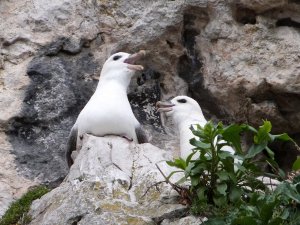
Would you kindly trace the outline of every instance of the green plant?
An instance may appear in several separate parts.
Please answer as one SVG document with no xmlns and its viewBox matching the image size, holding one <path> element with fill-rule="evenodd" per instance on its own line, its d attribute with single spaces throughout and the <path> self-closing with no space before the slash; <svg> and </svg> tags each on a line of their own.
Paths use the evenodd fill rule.
<svg viewBox="0 0 300 225">
<path fill-rule="evenodd" d="M 278 186 L 274 192 L 270 193 L 255 192 L 251 193 L 247 204 L 242 204 L 235 207 L 231 207 L 231 210 L 224 216 L 217 215 L 202 224 L 206 225 L 213 225 L 217 224 L 222 225 L 233 225 L 246 224 L 254 225 L 252 224 L 261 225 L 277 225 L 286 224 L 295 225 L 299 224 L 300 218 L 299 206 L 300 202 L 300 176 L 294 179 L 293 184 L 285 181 Z"/>
<path fill-rule="evenodd" d="M 286 134 L 272 135 L 270 132 L 272 127 L 270 121 L 264 121 L 262 126 L 257 129 L 251 126 L 245 124 L 239 125 L 234 124 L 224 127 L 222 123 L 214 124 L 209 122 L 203 127 L 196 125 L 191 126 L 191 130 L 196 137 L 189 141 L 195 147 L 190 155 L 185 160 L 181 158 L 166 162 L 171 166 L 179 168 L 185 175 L 178 183 L 189 181 L 191 186 L 188 191 L 192 212 L 213 217 L 215 224 L 225 224 L 222 222 L 217 222 L 220 216 L 224 216 L 229 215 L 233 218 L 250 218 L 249 221 L 253 223 L 254 219 L 258 221 L 260 217 L 254 213 L 249 216 L 246 212 L 245 216 L 242 212 L 255 211 L 255 205 L 258 204 L 267 209 L 276 209 L 282 207 L 282 193 L 287 190 L 276 191 L 276 195 L 270 195 L 271 192 L 259 177 L 266 176 L 282 180 L 285 176 L 284 172 L 280 169 L 274 159 L 274 153 L 269 149 L 268 144 L 276 139 L 283 141 L 294 141 Z M 243 151 L 241 143 L 241 134 L 249 133 L 253 135 L 253 143 L 247 151 Z M 274 173 L 265 173 L 261 168 L 261 164 L 266 162 L 272 167 Z M 267 152 L 266 156 L 263 160 L 256 156 L 263 151 Z M 235 155 L 223 149 L 229 146 L 235 150 Z M 230 224 L 248 224 L 236 222 L 232 219 Z M 266 215 L 261 215 L 261 222 L 267 220 L 262 218 Z M 267 210 L 257 209 L 258 212 L 265 212 Z M 175 173 L 169 175 L 168 179 Z M 210 219 L 205 223 L 209 224 Z"/>
<path fill-rule="evenodd" d="M 14 225 L 18 224 L 22 225 L 27 224 L 29 223 L 31 219 L 29 215 L 27 214 L 30 208 L 31 203 L 36 199 L 40 198 L 42 196 L 48 192 L 50 192 L 48 188 L 44 186 L 38 186 L 29 191 L 25 194 L 19 199 L 10 205 L 9 209 L 6 212 L 0 220 L 0 225 Z"/>
</svg>

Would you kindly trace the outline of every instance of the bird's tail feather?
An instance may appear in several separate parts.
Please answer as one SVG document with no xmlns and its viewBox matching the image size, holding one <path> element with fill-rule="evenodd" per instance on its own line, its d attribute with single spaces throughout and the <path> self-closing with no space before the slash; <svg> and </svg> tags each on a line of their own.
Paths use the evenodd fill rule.
<svg viewBox="0 0 300 225">
<path fill-rule="evenodd" d="M 66 150 L 66 159 L 69 169 L 73 163 L 73 160 L 71 156 L 73 151 L 77 150 L 76 149 L 77 137 L 78 133 L 78 129 L 76 125 L 74 125 L 71 130 L 68 138 Z"/>
</svg>

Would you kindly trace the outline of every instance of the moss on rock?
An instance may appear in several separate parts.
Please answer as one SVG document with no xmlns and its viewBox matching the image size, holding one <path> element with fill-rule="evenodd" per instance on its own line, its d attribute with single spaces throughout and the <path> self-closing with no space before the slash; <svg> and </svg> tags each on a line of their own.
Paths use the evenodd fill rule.
<svg viewBox="0 0 300 225">
<path fill-rule="evenodd" d="M 31 204 L 34 200 L 39 198 L 48 192 L 50 192 L 48 188 L 44 186 L 38 186 L 30 190 L 19 199 L 10 205 L 10 206 L 6 212 L 0 220 L 0 225 L 16 225 L 20 224 L 22 225 L 27 224 L 29 223 L 31 219 L 29 215 L 27 214 L 30 208 Z"/>
</svg>

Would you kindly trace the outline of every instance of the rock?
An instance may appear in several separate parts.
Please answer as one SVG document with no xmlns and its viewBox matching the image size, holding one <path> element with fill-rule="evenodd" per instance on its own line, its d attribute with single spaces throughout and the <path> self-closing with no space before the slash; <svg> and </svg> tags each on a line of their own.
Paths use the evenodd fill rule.
<svg viewBox="0 0 300 225">
<path fill-rule="evenodd" d="M 34 186 L 36 183 L 27 179 L 23 177 L 18 174 L 15 164 L 10 163 L 14 160 L 14 156 L 10 152 L 11 146 L 7 139 L 3 139 L 4 135 L 0 131 L 0 143 L 2 147 L 0 151 L 1 156 L 0 161 L 1 168 L 0 173 L 0 215 L 3 215 L 11 203 L 13 201 L 21 197 L 26 190 L 31 186 Z"/>
<path fill-rule="evenodd" d="M 221 120 L 225 123 L 236 122 L 247 122 L 254 126 L 260 125 L 262 119 L 269 119 L 273 125 L 273 133 L 287 132 L 300 144 L 299 74 L 300 4 L 296 1 L 275 0 L 261 1 L 232 0 L 154 1 L 106 1 L 60 0 L 48 1 L 44 0 L 22 1 L 1 1 L 0 14 L 0 46 L 0 125 L 1 137 L 10 143 L 5 146 L 0 141 L 0 151 L 7 150 L 11 173 L 18 174 L 14 183 L 23 182 L 22 178 L 56 187 L 68 173 L 64 157 L 64 148 L 69 131 L 81 109 L 89 99 L 95 89 L 102 65 L 108 56 L 117 51 L 134 52 L 141 49 L 148 49 L 148 54 L 143 63 L 145 70 L 141 77 L 133 80 L 128 92 L 135 114 L 145 128 L 153 144 L 161 148 L 176 151 L 178 138 L 171 121 L 167 121 L 155 112 L 155 102 L 159 99 L 163 100 L 181 94 L 188 94 L 199 102 L 207 119 Z M 275 156 L 285 170 L 289 169 L 298 152 L 290 146 L 275 145 L 273 149 L 277 152 Z M 9 201 L 15 198 L 13 194 L 9 194 Z M 0 188 L 7 187 L 1 180 Z M 13 188 L 6 193 L 14 193 Z"/>
<path fill-rule="evenodd" d="M 30 212 L 32 219 L 31 225 L 70 224 L 157 224 L 169 219 L 176 220 L 186 216 L 188 211 L 185 206 L 178 204 L 178 197 L 170 185 L 163 183 L 164 179 L 156 166 L 157 163 L 166 176 L 173 170 L 164 161 L 172 158 L 171 151 L 166 151 L 158 148 L 150 144 L 144 144 L 138 145 L 123 138 L 114 136 L 101 138 L 88 135 L 84 135 L 83 145 L 68 175 L 61 185 L 45 195 L 40 199 L 33 202 Z M 196 221 L 193 216 L 186 220 Z"/>
<path fill-rule="evenodd" d="M 187 216 L 178 220 L 173 220 L 167 219 L 162 222 L 161 225 L 183 225 L 181 224 L 187 225 L 191 225 L 200 224 L 205 221 L 207 220 L 204 218 L 197 218 L 193 216 Z"/>
</svg>

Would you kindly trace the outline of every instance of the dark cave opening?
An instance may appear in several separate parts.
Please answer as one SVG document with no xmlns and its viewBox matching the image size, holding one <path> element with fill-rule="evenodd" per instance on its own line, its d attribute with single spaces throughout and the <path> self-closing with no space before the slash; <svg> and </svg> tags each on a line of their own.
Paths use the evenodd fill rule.
<svg viewBox="0 0 300 225">
<path fill-rule="evenodd" d="M 220 119 L 227 118 L 223 110 L 221 110 L 216 100 L 207 88 L 205 88 L 202 70 L 203 65 L 201 55 L 198 51 L 196 46 L 196 38 L 201 32 L 198 27 L 198 23 L 205 27 L 204 24 L 207 24 L 209 20 L 204 13 L 195 12 L 195 14 L 191 14 L 190 11 L 188 14 L 184 14 L 183 19 L 183 28 L 181 40 L 182 40 L 182 45 L 187 49 L 186 54 L 181 55 L 178 62 L 177 68 L 178 76 L 182 78 L 188 85 L 188 95 L 195 99 L 200 105 L 205 115 L 209 119 L 215 116 Z M 200 17 L 197 15 L 201 15 Z"/>
<path fill-rule="evenodd" d="M 276 24 L 277 27 L 284 26 L 292 27 L 296 28 L 300 28 L 300 22 L 295 21 L 288 17 L 286 18 L 279 19 L 276 23 Z"/>
<path fill-rule="evenodd" d="M 289 3 L 293 3 L 300 4 L 300 0 L 289 0 Z"/>
<path fill-rule="evenodd" d="M 256 15 L 255 11 L 254 11 L 250 9 L 239 7 L 238 6 L 235 10 L 234 15 L 235 20 L 240 23 L 245 25 L 248 24 L 256 24 Z"/>
<path fill-rule="evenodd" d="M 173 48 L 175 44 L 171 41 L 167 40 L 166 41 L 166 42 L 171 49 Z"/>
</svg>

